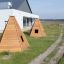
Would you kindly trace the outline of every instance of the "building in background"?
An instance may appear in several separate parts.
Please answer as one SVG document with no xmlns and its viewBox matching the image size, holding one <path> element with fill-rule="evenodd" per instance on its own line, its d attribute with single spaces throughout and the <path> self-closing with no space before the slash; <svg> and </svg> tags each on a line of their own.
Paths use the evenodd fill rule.
<svg viewBox="0 0 64 64">
<path fill-rule="evenodd" d="M 34 14 L 32 14 L 32 11 L 28 2 L 28 0 L 0 0 L 0 30 L 4 30 L 5 24 L 6 24 L 5 21 L 8 21 L 9 16 L 15 16 L 17 21 L 18 21 L 19 26 L 20 24 L 21 29 L 25 30 L 23 29 L 28 27 L 29 29 L 31 27 L 33 23 L 33 19 L 38 18 L 39 18 L 39 16 Z"/>
</svg>

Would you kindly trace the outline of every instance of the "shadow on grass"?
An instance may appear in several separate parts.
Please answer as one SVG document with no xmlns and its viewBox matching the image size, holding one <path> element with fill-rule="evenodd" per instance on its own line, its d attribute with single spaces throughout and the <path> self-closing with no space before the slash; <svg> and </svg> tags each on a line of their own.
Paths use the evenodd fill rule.
<svg viewBox="0 0 64 64">
<path fill-rule="evenodd" d="M 30 32 L 24 32 L 24 34 L 28 35 L 29 36 L 30 36 Z"/>
</svg>

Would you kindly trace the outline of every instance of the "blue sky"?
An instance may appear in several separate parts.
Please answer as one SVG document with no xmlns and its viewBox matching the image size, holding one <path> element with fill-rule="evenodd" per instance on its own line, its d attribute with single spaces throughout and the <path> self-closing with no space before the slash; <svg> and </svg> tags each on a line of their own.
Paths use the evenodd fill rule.
<svg viewBox="0 0 64 64">
<path fill-rule="evenodd" d="M 33 13 L 37 14 L 41 17 L 39 18 L 50 19 L 64 19 L 64 0 L 29 0 L 29 3 Z"/>
</svg>

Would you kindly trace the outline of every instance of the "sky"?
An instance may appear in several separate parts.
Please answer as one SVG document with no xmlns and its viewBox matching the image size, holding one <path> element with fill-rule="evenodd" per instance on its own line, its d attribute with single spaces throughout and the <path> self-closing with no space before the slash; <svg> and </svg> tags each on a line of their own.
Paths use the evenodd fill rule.
<svg viewBox="0 0 64 64">
<path fill-rule="evenodd" d="M 46 19 L 64 19 L 64 0 L 29 0 L 29 3 L 33 13 L 39 15 L 41 17 L 39 18 Z"/>
</svg>

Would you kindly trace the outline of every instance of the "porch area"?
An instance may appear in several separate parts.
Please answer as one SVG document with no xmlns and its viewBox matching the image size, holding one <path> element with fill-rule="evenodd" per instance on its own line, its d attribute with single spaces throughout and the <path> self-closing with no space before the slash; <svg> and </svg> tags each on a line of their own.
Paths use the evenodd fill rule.
<svg viewBox="0 0 64 64">
<path fill-rule="evenodd" d="M 23 17 L 23 31 L 25 31 L 30 30 L 33 24 L 35 19 L 33 18 L 29 18 L 31 17 L 27 18 L 29 17 Z"/>
</svg>

